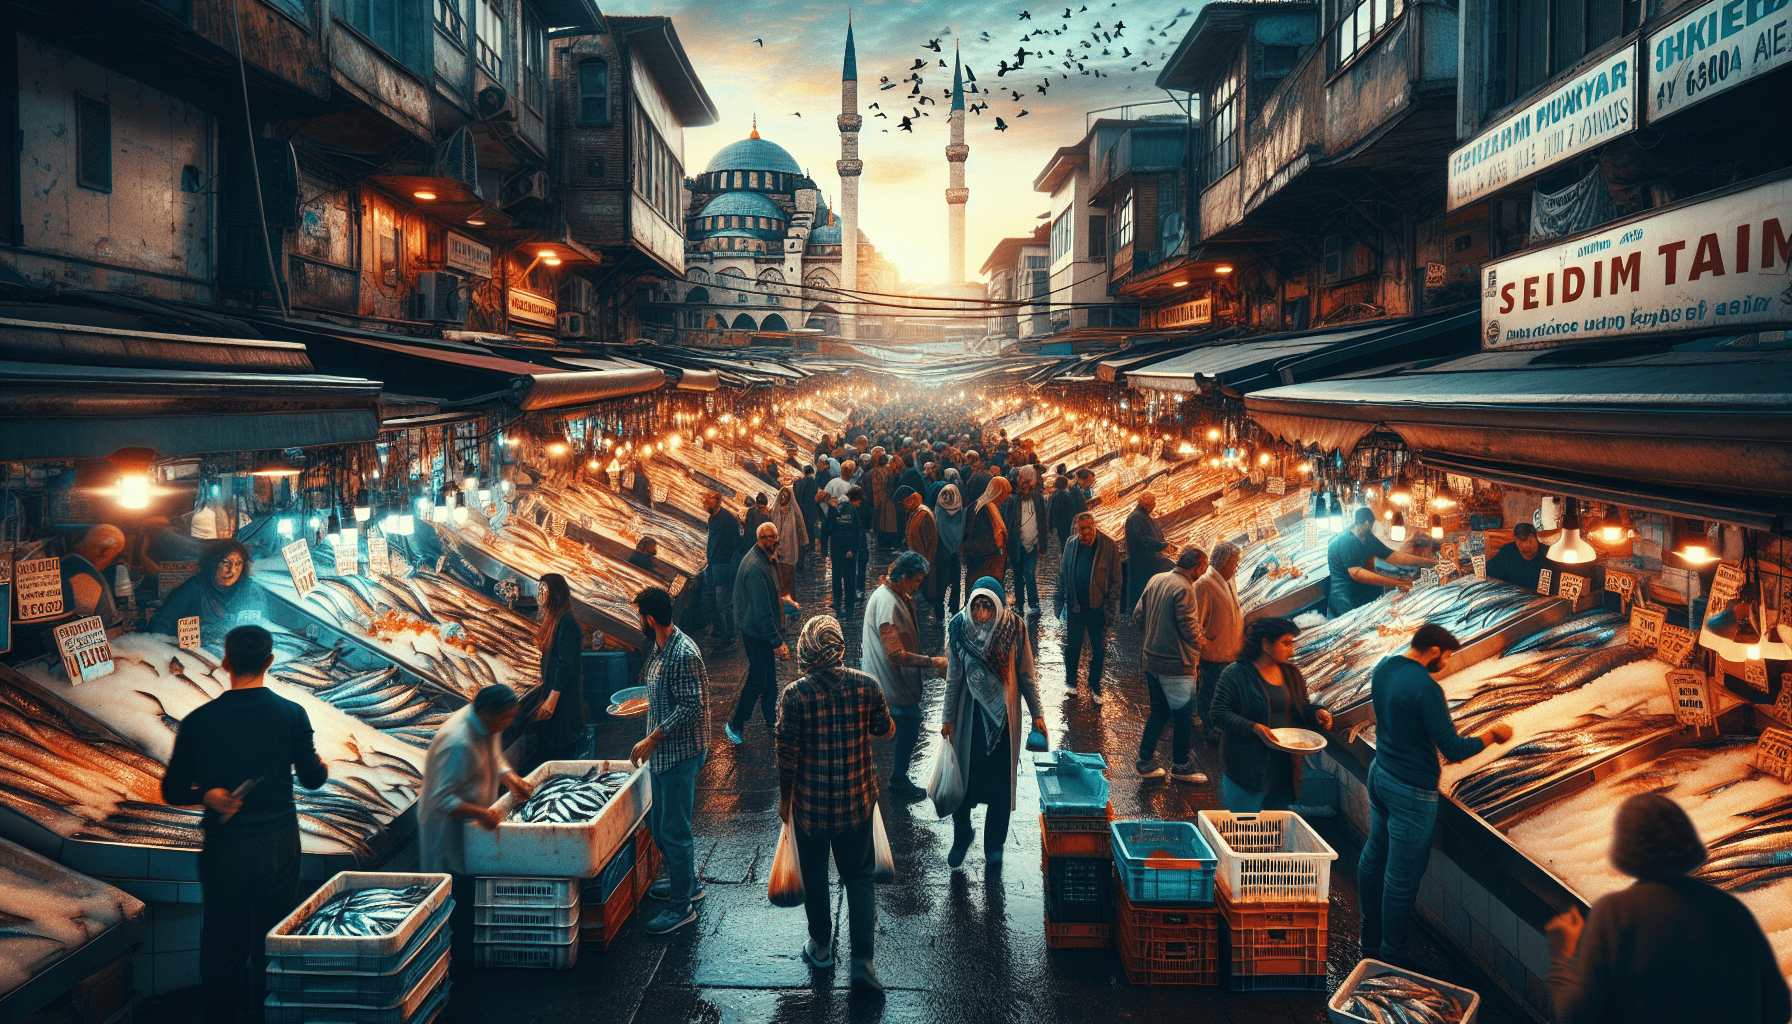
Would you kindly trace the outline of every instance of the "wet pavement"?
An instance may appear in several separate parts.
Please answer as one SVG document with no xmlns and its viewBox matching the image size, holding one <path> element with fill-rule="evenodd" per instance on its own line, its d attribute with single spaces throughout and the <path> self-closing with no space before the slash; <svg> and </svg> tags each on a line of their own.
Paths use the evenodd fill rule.
<svg viewBox="0 0 1792 1024">
<path fill-rule="evenodd" d="M 845 900 L 835 884 L 837 968 L 813 973 L 800 958 L 807 922 L 800 909 L 776 909 L 766 897 L 767 875 L 779 832 L 775 751 L 762 719 L 751 722 L 737 748 L 721 732 L 739 693 L 746 662 L 739 646 L 709 659 L 713 736 L 698 790 L 697 859 L 707 895 L 696 922 L 666 937 L 648 936 L 640 923 L 659 906 L 648 898 L 607 951 L 587 945 L 570 971 L 479 970 L 457 962 L 446 1022 L 640 1022 L 896 1021 L 935 1022 L 1187 1020 L 1260 1023 L 1326 1021 L 1325 992 L 1231 992 L 1222 987 L 1131 987 L 1115 951 L 1046 948 L 1038 787 L 1024 763 L 1003 868 L 984 865 L 980 837 L 961 872 L 944 865 L 952 827 L 924 802 L 882 804 L 899 880 L 877 888 L 876 966 L 889 991 L 879 999 L 850 993 L 844 946 Z M 1044 613 L 1030 619 L 1052 748 L 1105 753 L 1115 817 L 1193 821 L 1197 810 L 1218 807 L 1218 748 L 1195 749 L 1213 783 L 1198 785 L 1137 777 L 1133 767 L 1148 706 L 1136 628 L 1125 622 L 1110 631 L 1104 706 L 1065 686 L 1061 625 L 1049 612 L 1057 559 L 1049 555 L 1039 569 Z M 1340 855 L 1332 870 L 1328 991 L 1337 986 L 1358 962 L 1354 840 L 1341 818 L 1312 820 Z M 1415 956 L 1421 971 L 1481 992 L 1480 1022 L 1506 1024 L 1532 1020 L 1415 920 Z M 596 756 L 623 759 L 642 734 L 642 720 L 601 719 Z M 804 615 L 828 611 L 826 564 L 810 554 L 796 584 Z M 925 737 L 910 775 L 924 784 L 937 738 L 944 683 L 929 687 Z M 943 625 L 923 611 L 923 641 L 930 653 L 941 650 Z M 856 613 L 844 626 L 850 665 L 857 665 L 861 619 Z M 184 1020 L 178 1008 L 190 992 L 165 1001 L 151 1020 Z M 879 774 L 887 789 L 892 754 L 881 745 Z M 778 662 L 781 683 L 796 677 L 792 663 Z M 873 564 L 882 567 L 894 554 L 874 551 Z M 973 815 L 981 833 L 983 808 Z"/>
</svg>

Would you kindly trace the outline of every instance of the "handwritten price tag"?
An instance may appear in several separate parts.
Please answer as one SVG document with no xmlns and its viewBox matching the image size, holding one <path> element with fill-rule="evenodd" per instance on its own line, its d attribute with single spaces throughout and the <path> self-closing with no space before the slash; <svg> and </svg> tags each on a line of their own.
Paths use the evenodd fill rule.
<svg viewBox="0 0 1792 1024">
<path fill-rule="evenodd" d="M 1471 556 L 1471 561 L 1474 577 L 1478 580 L 1487 580 L 1487 575 L 1486 571 L 1487 559 L 1484 554 L 1476 554 Z"/>
<path fill-rule="evenodd" d="M 1552 571 L 1545 569 L 1539 571 L 1538 584 L 1536 590 L 1538 594 L 1546 596 L 1550 594 L 1552 579 Z"/>
<path fill-rule="evenodd" d="M 1634 575 L 1620 571 L 1607 569 L 1603 585 L 1605 591 L 1619 594 L 1622 602 L 1628 605 L 1634 593 L 1637 581 Z"/>
<path fill-rule="evenodd" d="M 1773 716 L 1784 722 L 1792 722 L 1792 672 L 1782 673 L 1780 688 L 1772 710 Z"/>
<path fill-rule="evenodd" d="M 1447 581 L 1460 574 L 1460 565 L 1453 559 L 1443 559 L 1439 558 L 1435 566 L 1436 571 L 1440 580 Z"/>
<path fill-rule="evenodd" d="M 1654 648 L 1658 646 L 1665 619 L 1665 612 L 1658 609 L 1646 609 L 1639 607 L 1633 609 L 1630 619 L 1630 645 L 1642 648 Z"/>
<path fill-rule="evenodd" d="M 72 685 L 108 675 L 115 669 L 103 621 L 97 616 L 90 616 L 54 628 L 54 636 L 66 672 Z"/>
<path fill-rule="evenodd" d="M 181 618 L 177 621 L 178 645 L 181 649 L 195 649 L 200 647 L 201 641 L 200 616 L 189 616 Z"/>
<path fill-rule="evenodd" d="M 1746 577 L 1740 567 L 1732 563 L 1726 562 L 1719 565 L 1715 573 L 1709 596 L 1709 604 L 1714 605 L 1732 600 L 1738 595 Z"/>
<path fill-rule="evenodd" d="M 1775 725 L 1765 730 L 1758 741 L 1754 767 L 1783 781 L 1792 776 L 1792 731 Z"/>
<path fill-rule="evenodd" d="M 301 537 L 282 547 L 282 556 L 287 566 L 298 597 L 301 601 L 313 590 L 317 587 L 317 577 L 307 541 Z"/>
<path fill-rule="evenodd" d="M 390 575 L 392 571 L 388 540 L 382 535 L 369 535 L 368 542 L 369 573 L 373 575 Z"/>
<path fill-rule="evenodd" d="M 1267 482 L 1267 490 L 1269 494 L 1279 496 L 1286 494 L 1286 481 L 1284 477 L 1270 477 Z"/>
<path fill-rule="evenodd" d="M 358 574 L 358 541 L 351 540 L 332 545 L 333 549 L 335 575 L 339 577 L 353 576 Z"/>
<path fill-rule="evenodd" d="M 1768 689 L 1768 679 L 1766 665 L 1763 661 L 1749 661 L 1742 664 L 1743 678 L 1746 683 L 1763 691 Z"/>
<path fill-rule="evenodd" d="M 1671 670 L 1666 676 L 1670 695 L 1674 702 L 1676 718 L 1679 724 L 1696 728 L 1713 727 L 1714 721 L 1710 700 L 1709 685 L 1704 672 L 1694 669 Z"/>
<path fill-rule="evenodd" d="M 59 558 L 51 558 L 17 562 L 17 582 L 19 617 L 22 622 L 59 616 L 64 612 Z"/>
<path fill-rule="evenodd" d="M 1672 666 L 1680 666 L 1696 645 L 1696 635 L 1686 628 L 1673 625 L 1664 624 L 1660 630 L 1656 658 Z"/>
<path fill-rule="evenodd" d="M 1584 591 L 1589 580 L 1576 575 L 1564 573 L 1560 578 L 1558 588 L 1558 595 L 1570 601 L 1577 601 Z"/>
<path fill-rule="evenodd" d="M 1311 518 L 1303 519 L 1301 548 L 1304 550 L 1311 549 L 1315 540 L 1315 533 L 1316 529 L 1315 520 Z"/>
<path fill-rule="evenodd" d="M 194 561 L 181 561 L 179 562 L 162 562 L 157 582 L 158 598 L 165 600 L 175 588 L 196 574 L 198 562 Z"/>
</svg>

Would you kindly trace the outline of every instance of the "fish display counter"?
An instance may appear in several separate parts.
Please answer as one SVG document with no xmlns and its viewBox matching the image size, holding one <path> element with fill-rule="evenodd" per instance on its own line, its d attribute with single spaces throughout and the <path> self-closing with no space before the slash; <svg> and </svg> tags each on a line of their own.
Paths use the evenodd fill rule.
<svg viewBox="0 0 1792 1024">
<path fill-rule="evenodd" d="M 71 870 L 11 842 L 0 840 L 0 909 L 6 923 L 0 927 L 0 1019 L 25 1020 L 90 976 L 137 947 L 145 924 L 146 904 L 114 887 Z"/>
<path fill-rule="evenodd" d="M 696 525 L 702 515 L 700 501 L 695 512 L 672 512 L 662 508 L 647 508 L 604 487 L 592 485 L 545 483 L 520 493 L 515 507 L 525 515 L 533 512 L 531 499 L 569 525 L 569 533 L 574 523 L 609 542 L 626 557 L 642 536 L 651 535 L 659 541 L 657 560 L 688 577 L 696 574 L 704 567 L 706 536 L 703 527 Z"/>
</svg>

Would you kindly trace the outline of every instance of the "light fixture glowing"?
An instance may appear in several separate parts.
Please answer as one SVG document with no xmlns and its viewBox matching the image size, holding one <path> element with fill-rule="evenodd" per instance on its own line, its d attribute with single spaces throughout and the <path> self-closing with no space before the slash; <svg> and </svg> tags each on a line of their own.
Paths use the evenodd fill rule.
<svg viewBox="0 0 1792 1024">
<path fill-rule="evenodd" d="M 295 525 L 293 519 L 289 517 L 281 517 L 277 523 L 277 532 L 280 536 L 289 538 L 293 536 Z"/>
<path fill-rule="evenodd" d="M 1389 535 L 1391 540 L 1397 543 L 1407 540 L 1407 529 L 1403 512 L 1395 511 L 1393 515 Z"/>
<path fill-rule="evenodd" d="M 1433 514 L 1431 517 L 1430 535 L 1433 539 L 1440 540 L 1444 537 L 1444 530 L 1440 515 Z"/>
<path fill-rule="evenodd" d="M 463 525 L 468 521 L 469 511 L 466 504 L 466 496 L 464 492 L 456 495 L 454 504 L 450 512 L 453 523 L 458 526 Z"/>
<path fill-rule="evenodd" d="M 1269 465 L 1271 458 L 1268 453 L 1262 453 L 1259 458 L 1259 465 L 1265 466 Z"/>
<path fill-rule="evenodd" d="M 588 469 L 592 471 L 597 471 L 600 467 L 599 461 L 594 458 L 588 461 Z"/>
<path fill-rule="evenodd" d="M 420 496 L 415 499 L 414 504 L 417 515 L 429 516 L 432 505 L 431 501 L 428 497 Z"/>
<path fill-rule="evenodd" d="M 118 479 L 118 500 L 121 507 L 129 509 L 142 509 L 147 507 L 149 502 L 149 483 L 146 471 L 129 470 Z"/>
<path fill-rule="evenodd" d="M 674 433 L 669 439 L 667 443 L 671 449 L 675 450 L 679 448 L 682 442 L 681 435 Z"/>
<path fill-rule="evenodd" d="M 301 470 L 295 467 L 286 458 L 282 457 L 261 463 L 251 470 L 251 475 L 261 477 L 289 477 L 301 475 Z"/>
<path fill-rule="evenodd" d="M 485 220 L 476 218 L 468 218 L 465 223 L 471 226 L 480 227 L 485 226 L 487 222 Z"/>
<path fill-rule="evenodd" d="M 507 495 L 512 491 L 512 482 L 508 479 L 500 481 L 500 488 L 502 492 Z"/>
<path fill-rule="evenodd" d="M 1232 266 L 1223 264 L 1215 267 L 1215 274 L 1228 275 L 1232 273 L 1234 269 Z"/>
<path fill-rule="evenodd" d="M 705 437 L 712 439 L 716 436 L 716 428 L 712 426 L 705 430 Z"/>
<path fill-rule="evenodd" d="M 333 511 L 328 518 L 326 536 L 332 546 L 341 542 L 341 525 L 339 516 Z"/>
<path fill-rule="evenodd" d="M 434 201 L 438 196 L 435 192 L 424 190 L 413 191 L 413 195 L 416 199 L 424 201 Z"/>
<path fill-rule="evenodd" d="M 479 488 L 476 494 L 477 501 L 482 506 L 488 505 L 491 500 L 491 492 L 489 488 Z"/>
<path fill-rule="evenodd" d="M 1210 428 L 1207 433 L 1207 440 L 1212 441 L 1217 441 L 1220 439 L 1221 433 L 1218 428 Z"/>
<path fill-rule="evenodd" d="M 1181 281 L 1177 281 L 1173 283 L 1173 286 L 1179 288 L 1188 286 L 1188 281 L 1183 280 Z"/>
<path fill-rule="evenodd" d="M 359 523 L 363 523 L 369 521 L 371 517 L 371 507 L 364 505 L 358 505 L 354 510 L 354 518 Z"/>
<path fill-rule="evenodd" d="M 1567 499 L 1567 509 L 1562 521 L 1562 536 L 1549 548 L 1549 558 L 1565 564 L 1587 563 L 1596 560 L 1597 554 L 1581 535 L 1581 524 L 1577 499 Z"/>
<path fill-rule="evenodd" d="M 1747 660 L 1752 661 L 1761 661 L 1762 653 L 1761 645 L 1758 641 L 1747 645 L 1745 649 Z"/>
<path fill-rule="evenodd" d="M 414 535 L 415 525 L 415 520 L 412 514 L 406 513 L 398 517 L 397 533 L 402 536 L 410 536 Z"/>
</svg>

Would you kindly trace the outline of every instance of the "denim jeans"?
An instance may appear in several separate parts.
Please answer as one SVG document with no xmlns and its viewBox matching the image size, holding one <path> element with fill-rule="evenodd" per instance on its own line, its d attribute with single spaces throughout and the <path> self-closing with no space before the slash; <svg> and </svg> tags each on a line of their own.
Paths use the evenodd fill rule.
<svg viewBox="0 0 1792 1024">
<path fill-rule="evenodd" d="M 756 705 L 762 704 L 763 714 L 768 730 L 775 732 L 778 694 L 775 647 L 770 641 L 743 635 L 742 639 L 747 657 L 748 665 L 740 696 L 730 721 L 737 732 L 742 731 L 751 719 Z"/>
<path fill-rule="evenodd" d="M 1015 578 L 1012 592 L 1017 610 L 1022 610 L 1023 605 L 1039 606 L 1038 579 L 1038 567 L 1039 555 L 1038 551 L 1021 548 L 1010 564 Z"/>
<path fill-rule="evenodd" d="M 1075 689 L 1086 638 L 1090 649 L 1089 667 L 1087 677 L 1091 693 L 1100 693 L 1105 659 L 1106 624 L 1104 611 L 1098 609 L 1069 612 L 1067 620 L 1065 658 L 1067 687 Z"/>
<path fill-rule="evenodd" d="M 709 598 L 709 620 L 715 636 L 726 643 L 732 643 L 736 635 L 733 614 L 733 581 L 731 577 L 721 582 L 728 574 L 724 571 L 718 571 L 719 567 L 711 567 L 705 570 L 710 582 L 706 587 Z"/>
<path fill-rule="evenodd" d="M 1359 863 L 1358 885 L 1362 919 L 1363 954 L 1399 963 L 1409 956 L 1409 918 L 1430 853 L 1437 814 L 1438 791 L 1413 787 L 1394 780 L 1376 763 L 1369 772 L 1370 827 Z"/>
<path fill-rule="evenodd" d="M 873 889 L 874 855 L 872 822 L 869 818 L 856 828 L 831 834 L 811 835 L 798 822 L 794 831 L 810 937 L 823 951 L 830 949 L 832 937 L 833 902 L 829 888 L 828 858 L 831 853 L 847 897 L 850 957 L 853 962 L 871 963 L 873 952 L 876 914 Z"/>
<path fill-rule="evenodd" d="M 1179 709 L 1172 710 L 1156 673 L 1146 672 L 1150 703 L 1150 712 L 1143 730 L 1138 759 L 1144 761 L 1152 760 L 1166 724 L 1172 727 L 1173 764 L 1190 764 L 1191 717 L 1193 709 L 1193 701 Z"/>
<path fill-rule="evenodd" d="M 670 886 L 670 909 L 685 908 L 698 888 L 695 866 L 692 826 L 696 781 L 706 757 L 701 753 L 651 771 L 652 801 L 648 811 L 648 823 L 654 841 L 662 853 Z"/>
<path fill-rule="evenodd" d="M 959 609 L 962 590 L 962 564 L 956 549 L 950 553 L 941 556 L 936 567 L 939 574 L 941 603 L 953 614 Z"/>
<path fill-rule="evenodd" d="M 853 577 L 856 571 L 862 583 L 862 569 L 856 552 L 850 557 L 835 557 L 830 560 L 830 572 L 833 604 L 842 619 L 850 617 L 855 601 L 859 594 L 860 584 L 854 582 Z"/>
<path fill-rule="evenodd" d="M 913 784 L 908 777 L 908 769 L 918 742 L 923 716 L 919 706 L 890 706 L 889 711 L 894 723 L 894 763 L 890 778 L 892 786 L 899 786 L 906 782 Z"/>
</svg>

